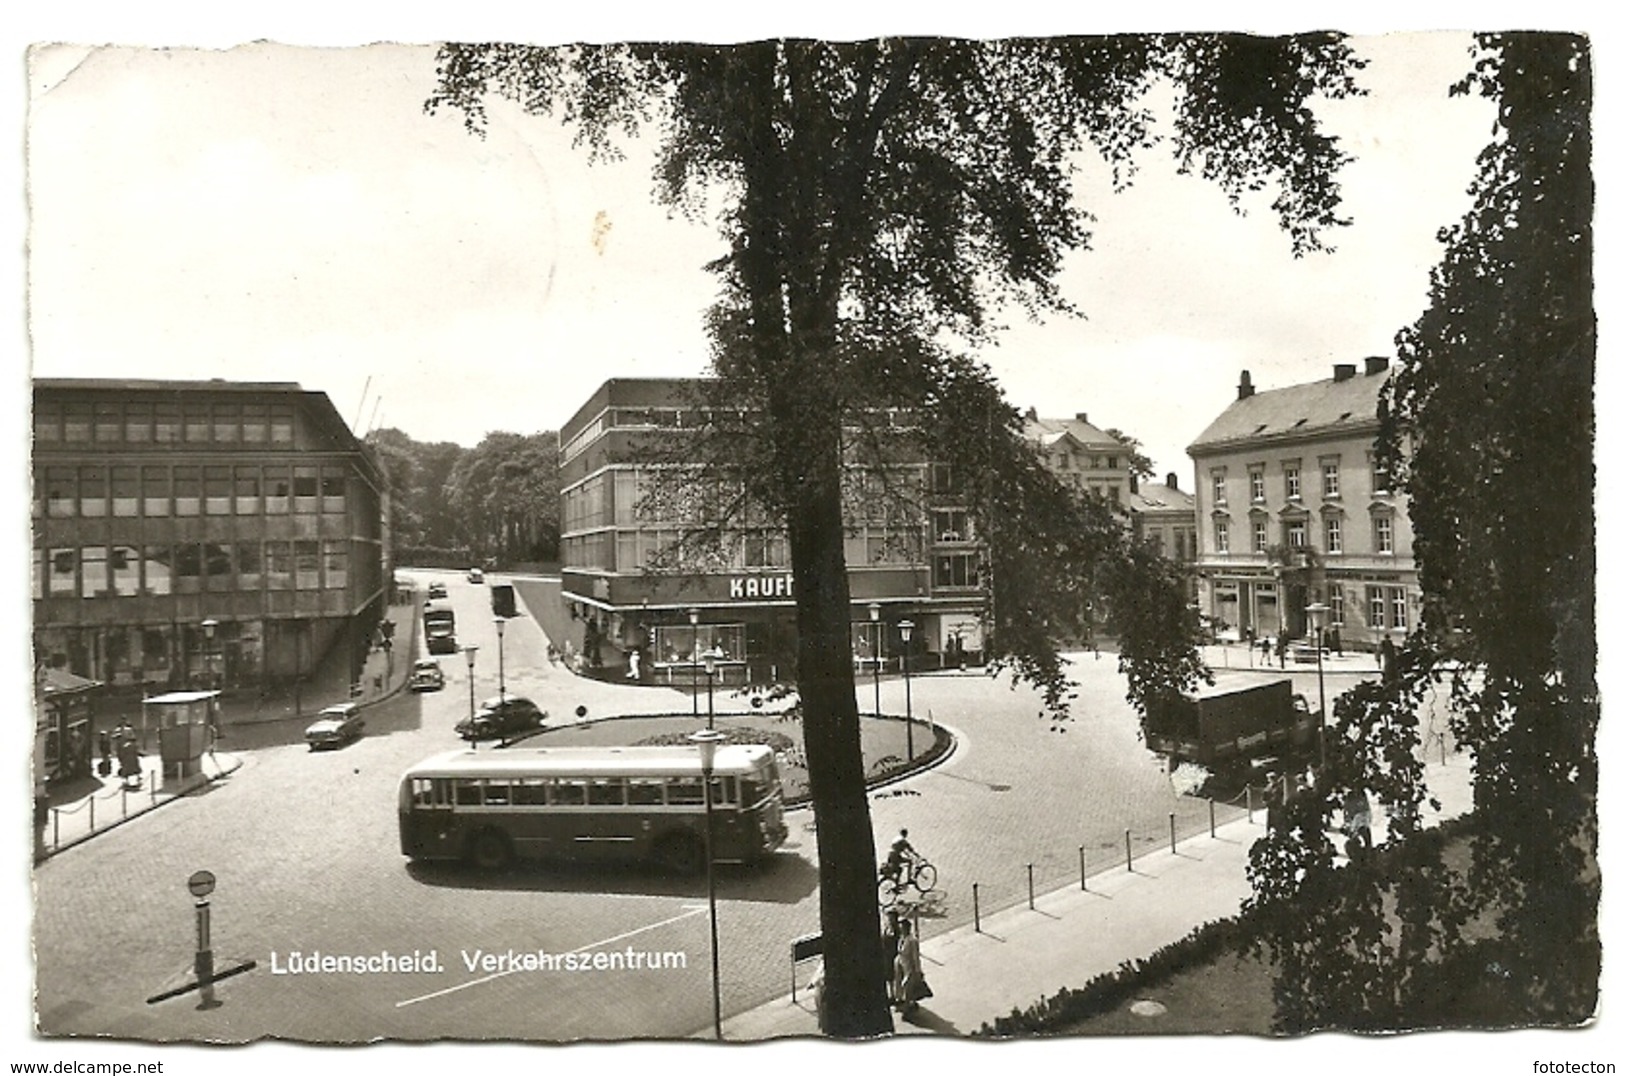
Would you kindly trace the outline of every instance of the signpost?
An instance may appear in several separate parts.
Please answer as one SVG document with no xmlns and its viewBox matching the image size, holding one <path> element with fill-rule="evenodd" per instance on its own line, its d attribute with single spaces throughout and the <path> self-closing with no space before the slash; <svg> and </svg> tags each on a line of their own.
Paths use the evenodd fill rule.
<svg viewBox="0 0 1625 1076">
<path fill-rule="evenodd" d="M 214 993 L 214 982 L 251 970 L 257 963 L 251 960 L 240 962 L 216 974 L 212 947 L 209 897 L 216 885 L 216 877 L 209 870 L 198 870 L 188 878 L 187 887 L 195 902 L 197 942 L 192 971 L 194 978 L 174 988 L 163 991 L 148 998 L 147 1003 L 152 1004 L 175 997 L 195 989 L 200 991 L 199 1010 L 211 1010 L 221 1006 Z"/>
</svg>

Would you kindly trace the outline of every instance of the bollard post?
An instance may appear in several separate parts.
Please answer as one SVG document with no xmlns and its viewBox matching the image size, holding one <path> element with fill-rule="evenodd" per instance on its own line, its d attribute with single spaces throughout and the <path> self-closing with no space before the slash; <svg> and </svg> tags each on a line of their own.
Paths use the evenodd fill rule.
<svg viewBox="0 0 1625 1076">
<path fill-rule="evenodd" d="M 1252 790 L 1250 784 L 1245 787 L 1247 818 L 1250 825 L 1253 821 L 1253 809 Z"/>
<path fill-rule="evenodd" d="M 1029 863 L 1027 866 L 1027 878 L 1029 894 L 1029 910 L 1035 909 L 1035 901 L 1033 875 L 1033 865 Z"/>
<path fill-rule="evenodd" d="M 1133 873 L 1131 834 L 1129 829 L 1125 829 L 1124 834 L 1127 863 L 1127 869 L 1129 873 Z"/>
<path fill-rule="evenodd" d="M 121 819 L 128 818 L 128 813 L 127 802 L 128 786 L 121 783 Z"/>
<path fill-rule="evenodd" d="M 95 820 L 95 807 L 96 797 L 92 795 L 88 798 L 89 810 L 89 829 L 90 833 L 94 834 L 96 829 Z"/>
<path fill-rule="evenodd" d="M 1214 801 L 1210 797 L 1208 800 L 1209 809 L 1210 831 L 1210 838 L 1216 838 L 1215 808 Z"/>
<path fill-rule="evenodd" d="M 1080 891 L 1087 891 L 1086 870 L 1085 847 L 1080 845 L 1078 849 L 1080 873 Z"/>
<path fill-rule="evenodd" d="M 53 848 L 60 848 L 60 808 L 52 808 Z"/>
<path fill-rule="evenodd" d="M 981 934 L 979 908 L 979 883 L 973 883 L 973 911 L 974 931 Z"/>
<path fill-rule="evenodd" d="M 1169 812 L 1170 852 L 1177 855 L 1177 845 L 1175 821 L 1175 812 Z"/>
</svg>

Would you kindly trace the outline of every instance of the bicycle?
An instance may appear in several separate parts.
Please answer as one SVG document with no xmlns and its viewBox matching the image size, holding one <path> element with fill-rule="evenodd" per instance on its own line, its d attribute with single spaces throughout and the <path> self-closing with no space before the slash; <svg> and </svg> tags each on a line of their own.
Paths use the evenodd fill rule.
<svg viewBox="0 0 1625 1076">
<path fill-rule="evenodd" d="M 894 904 L 904 889 L 912 886 L 922 897 L 935 888 L 937 877 L 936 868 L 923 858 L 918 857 L 905 863 L 895 872 L 889 872 L 883 867 L 878 876 L 879 897 L 882 907 L 889 908 Z"/>
</svg>

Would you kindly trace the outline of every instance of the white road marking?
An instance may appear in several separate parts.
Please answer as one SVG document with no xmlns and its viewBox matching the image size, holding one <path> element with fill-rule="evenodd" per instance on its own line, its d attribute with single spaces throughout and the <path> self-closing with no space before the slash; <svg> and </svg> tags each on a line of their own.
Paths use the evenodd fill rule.
<svg viewBox="0 0 1625 1076">
<path fill-rule="evenodd" d="M 612 944 L 661 927 L 704 913 L 709 909 L 707 905 L 683 905 L 684 910 L 681 914 L 601 940 L 586 944 L 569 951 L 566 955 L 578 954 Z M 511 968 L 454 986 L 397 1002 L 395 1007 L 400 1008 L 454 993 L 464 989 L 507 976 L 518 970 Z"/>
</svg>

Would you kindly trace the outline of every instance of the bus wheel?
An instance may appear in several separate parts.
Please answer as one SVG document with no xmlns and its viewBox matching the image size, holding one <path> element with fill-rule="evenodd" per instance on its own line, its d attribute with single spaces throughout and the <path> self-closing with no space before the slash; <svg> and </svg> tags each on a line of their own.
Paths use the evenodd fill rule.
<svg viewBox="0 0 1625 1076">
<path fill-rule="evenodd" d="M 686 875 L 696 873 L 703 867 L 703 850 L 699 841 L 690 834 L 682 833 L 673 833 L 662 838 L 655 847 L 655 859 L 659 865 L 673 872 Z"/>
<path fill-rule="evenodd" d="M 470 844 L 468 858 L 473 865 L 482 870 L 497 870 L 507 866 L 511 858 L 511 852 L 507 839 L 498 831 L 487 829 L 476 834 Z"/>
</svg>

